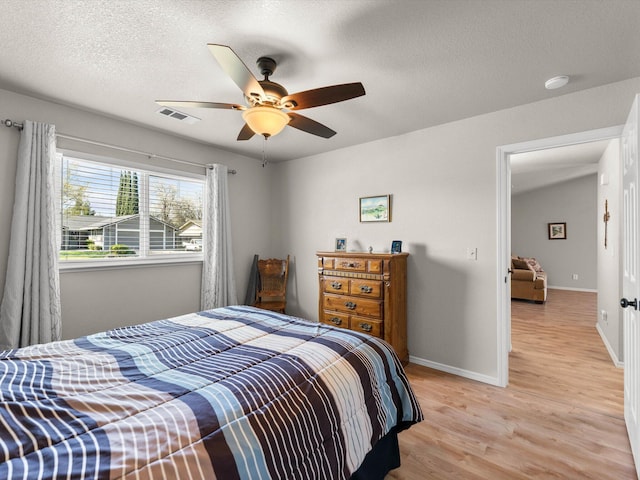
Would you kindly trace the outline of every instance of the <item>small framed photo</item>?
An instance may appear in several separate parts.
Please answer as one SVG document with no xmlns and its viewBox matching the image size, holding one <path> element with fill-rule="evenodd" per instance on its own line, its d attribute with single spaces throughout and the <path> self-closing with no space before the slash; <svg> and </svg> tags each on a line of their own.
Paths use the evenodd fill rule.
<svg viewBox="0 0 640 480">
<path fill-rule="evenodd" d="M 345 238 L 336 238 L 335 247 L 335 251 L 338 252 L 346 252 L 347 248 L 347 239 Z"/>
<path fill-rule="evenodd" d="M 402 241 L 397 240 L 393 240 L 391 246 L 391 253 L 401 253 L 402 249 Z"/>
<path fill-rule="evenodd" d="M 558 222 L 556 223 L 548 223 L 548 236 L 549 240 L 562 239 L 567 239 L 566 232 L 566 222 Z"/>
<path fill-rule="evenodd" d="M 381 196 L 361 197 L 359 200 L 359 214 L 360 222 L 391 222 L 391 195 L 379 195 Z"/>
</svg>

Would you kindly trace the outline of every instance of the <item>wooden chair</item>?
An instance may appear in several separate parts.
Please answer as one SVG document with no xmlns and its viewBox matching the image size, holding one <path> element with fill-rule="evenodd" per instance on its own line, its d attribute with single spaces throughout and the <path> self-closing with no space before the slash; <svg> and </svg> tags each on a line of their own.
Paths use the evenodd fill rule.
<svg viewBox="0 0 640 480">
<path fill-rule="evenodd" d="M 286 293 L 288 276 L 289 256 L 285 259 L 276 259 L 258 260 L 258 269 L 259 277 L 258 284 L 254 306 L 260 308 L 278 312 L 285 313 L 286 301 Z"/>
</svg>

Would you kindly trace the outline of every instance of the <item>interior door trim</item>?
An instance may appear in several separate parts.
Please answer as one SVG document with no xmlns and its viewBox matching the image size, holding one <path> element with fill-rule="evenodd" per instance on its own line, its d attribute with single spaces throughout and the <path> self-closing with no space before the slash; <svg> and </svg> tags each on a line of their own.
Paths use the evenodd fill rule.
<svg viewBox="0 0 640 480">
<path fill-rule="evenodd" d="M 620 138 L 623 130 L 623 125 L 610 127 L 512 144 L 496 147 L 497 221 L 497 260 L 496 271 L 497 297 L 497 385 L 504 387 L 508 386 L 509 374 L 509 365 L 508 358 L 511 346 L 510 282 L 504 280 L 510 265 L 511 239 L 511 179 L 510 156 L 514 154 L 610 139 Z"/>
</svg>

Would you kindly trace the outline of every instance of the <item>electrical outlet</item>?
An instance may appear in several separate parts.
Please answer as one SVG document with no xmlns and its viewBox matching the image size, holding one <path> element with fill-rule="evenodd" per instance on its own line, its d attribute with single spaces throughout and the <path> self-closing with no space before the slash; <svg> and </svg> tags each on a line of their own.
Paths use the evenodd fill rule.
<svg viewBox="0 0 640 480">
<path fill-rule="evenodd" d="M 576 273 L 572 274 L 572 279 L 574 280 L 578 280 L 579 276 L 578 278 L 578 274 L 574 274 Z"/>
<path fill-rule="evenodd" d="M 607 324 L 608 320 L 608 312 L 605 310 L 601 310 L 601 319 L 603 323 Z"/>
</svg>

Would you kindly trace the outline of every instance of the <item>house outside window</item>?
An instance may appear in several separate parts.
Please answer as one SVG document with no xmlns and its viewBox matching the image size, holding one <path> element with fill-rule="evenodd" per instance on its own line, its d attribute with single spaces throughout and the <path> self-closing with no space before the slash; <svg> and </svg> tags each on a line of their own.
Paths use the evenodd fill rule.
<svg viewBox="0 0 640 480">
<path fill-rule="evenodd" d="M 63 153 L 60 157 L 59 208 L 61 230 L 60 235 L 60 264 L 73 263 L 103 264 L 116 261 L 144 261 L 173 260 L 187 256 L 201 256 L 203 216 L 204 176 L 190 177 L 150 171 L 149 167 L 132 169 L 130 165 L 118 164 L 118 160 L 86 158 L 82 155 Z"/>
</svg>

